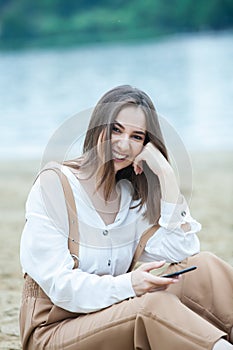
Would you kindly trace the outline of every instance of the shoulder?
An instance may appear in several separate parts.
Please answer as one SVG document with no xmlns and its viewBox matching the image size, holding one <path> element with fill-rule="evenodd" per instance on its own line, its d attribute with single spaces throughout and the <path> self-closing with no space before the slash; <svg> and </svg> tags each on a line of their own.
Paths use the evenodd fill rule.
<svg viewBox="0 0 233 350">
<path fill-rule="evenodd" d="M 33 208 L 37 209 L 44 206 L 48 207 L 48 202 L 52 207 L 59 205 L 64 202 L 64 191 L 60 175 L 63 173 L 63 166 L 57 163 L 52 162 L 45 165 L 40 171 L 37 176 L 29 193 L 26 204 L 27 209 Z"/>
<path fill-rule="evenodd" d="M 60 183 L 59 174 L 61 173 L 62 167 L 63 166 L 58 163 L 54 162 L 49 162 L 42 168 L 41 169 L 37 175 L 34 182 L 33 188 L 36 189 L 41 188 L 39 189 L 53 188 L 54 186 L 58 186 Z"/>
<path fill-rule="evenodd" d="M 71 180 L 75 178 L 78 180 L 75 175 L 75 173 L 72 168 L 66 165 L 61 164 L 57 162 L 49 162 L 40 170 L 34 182 L 34 184 L 40 182 L 42 182 L 42 186 L 44 182 L 45 181 L 40 181 L 42 180 L 46 180 L 45 182 L 50 184 L 52 184 L 55 182 L 59 183 L 60 181 L 61 183 L 61 175 L 65 175 L 68 179 L 69 180 Z"/>
<path fill-rule="evenodd" d="M 58 163 L 54 162 L 49 162 L 40 170 L 35 178 L 34 182 L 29 193 L 28 199 L 34 199 L 39 196 L 44 195 L 54 196 L 54 199 L 58 194 L 60 192 L 62 192 L 62 187 L 61 174 L 65 172 L 64 171 L 63 168 L 67 168 L 62 165 Z M 68 170 L 65 174 L 68 178 L 68 176 L 72 176 Z"/>
</svg>

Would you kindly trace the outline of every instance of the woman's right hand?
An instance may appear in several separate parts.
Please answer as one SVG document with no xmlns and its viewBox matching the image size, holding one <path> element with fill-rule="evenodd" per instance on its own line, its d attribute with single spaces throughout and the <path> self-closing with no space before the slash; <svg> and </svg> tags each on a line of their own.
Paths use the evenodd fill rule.
<svg viewBox="0 0 233 350">
<path fill-rule="evenodd" d="M 164 290 L 171 284 L 179 282 L 179 278 L 166 278 L 153 275 L 150 271 L 161 267 L 165 264 L 165 261 L 156 262 L 154 261 L 155 262 L 144 263 L 139 267 L 131 273 L 131 277 L 132 285 L 136 295 L 139 296 L 144 294 L 148 292 L 151 292 L 159 290 Z"/>
</svg>

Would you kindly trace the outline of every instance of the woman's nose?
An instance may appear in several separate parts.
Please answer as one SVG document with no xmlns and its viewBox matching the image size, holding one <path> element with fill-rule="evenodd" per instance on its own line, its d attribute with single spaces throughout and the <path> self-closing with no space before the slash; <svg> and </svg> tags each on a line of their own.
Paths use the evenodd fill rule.
<svg viewBox="0 0 233 350">
<path fill-rule="evenodd" d="M 118 140 L 118 144 L 119 150 L 123 151 L 124 152 L 128 151 L 130 147 L 130 141 L 128 135 L 122 135 Z"/>
</svg>

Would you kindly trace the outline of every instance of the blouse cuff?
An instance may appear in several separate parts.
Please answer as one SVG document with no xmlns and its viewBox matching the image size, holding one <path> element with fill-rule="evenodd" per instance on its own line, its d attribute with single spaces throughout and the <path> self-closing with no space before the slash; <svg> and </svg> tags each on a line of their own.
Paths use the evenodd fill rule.
<svg viewBox="0 0 233 350">
<path fill-rule="evenodd" d="M 118 298 L 117 299 L 123 300 L 128 298 L 133 297 L 136 295 L 132 285 L 131 278 L 131 273 L 124 273 L 126 274 L 119 275 L 115 277 L 117 294 L 118 294 Z"/>
<path fill-rule="evenodd" d="M 191 227 L 196 224 L 199 224 L 191 217 L 190 213 L 189 208 L 185 199 L 181 194 L 180 199 L 183 201 L 180 203 L 169 203 L 162 200 L 161 201 L 161 215 L 159 221 L 159 225 L 169 230 L 173 230 L 181 228 L 181 224 L 189 223 Z"/>
</svg>

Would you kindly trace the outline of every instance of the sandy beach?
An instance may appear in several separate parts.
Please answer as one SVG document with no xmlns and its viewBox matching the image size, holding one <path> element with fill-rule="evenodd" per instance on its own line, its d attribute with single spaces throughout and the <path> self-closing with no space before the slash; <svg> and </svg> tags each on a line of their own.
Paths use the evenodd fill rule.
<svg viewBox="0 0 233 350">
<path fill-rule="evenodd" d="M 26 198 L 35 176 L 40 167 L 40 161 L 24 161 L 16 160 L 14 161 L 2 161 L 0 165 L 0 196 L 1 218 L 0 273 L 1 277 L 0 300 L 0 317 L 1 321 L 0 330 L 0 349 L 20 349 L 19 333 L 18 326 L 18 316 L 23 278 L 19 261 L 19 246 L 20 238 L 24 222 L 24 207 Z M 215 153 L 211 152 L 199 154 L 192 154 L 191 157 L 193 173 L 193 185 L 192 196 L 190 202 L 192 216 L 202 223 L 202 230 L 199 235 L 202 250 L 209 250 L 215 253 L 233 265 L 233 246 L 232 242 L 233 224 L 232 214 L 233 202 L 233 152 Z"/>
</svg>

